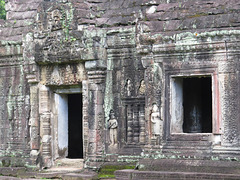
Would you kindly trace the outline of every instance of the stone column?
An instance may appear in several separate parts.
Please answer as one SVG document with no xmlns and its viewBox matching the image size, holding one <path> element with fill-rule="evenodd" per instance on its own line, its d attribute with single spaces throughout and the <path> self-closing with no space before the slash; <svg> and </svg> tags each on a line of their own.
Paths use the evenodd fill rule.
<svg viewBox="0 0 240 180">
<path fill-rule="evenodd" d="M 39 70 L 37 65 L 35 62 L 35 56 L 34 52 L 35 46 L 34 42 L 33 33 L 27 33 L 23 38 L 23 56 L 24 60 L 23 65 L 27 80 L 30 87 L 30 118 L 28 123 L 30 130 L 30 140 L 29 145 L 30 143 L 31 154 L 30 152 L 31 157 L 32 165 L 38 165 L 37 159 L 38 159 L 40 147 L 40 139 L 39 132 L 40 134 L 39 114 L 39 90 L 38 86 L 39 82 L 39 78 L 38 73 L 39 75 Z"/>
<path fill-rule="evenodd" d="M 104 139 L 104 106 L 103 108 L 104 102 L 104 95 L 105 79 L 106 73 L 105 69 L 99 69 L 95 68 L 97 69 L 89 69 L 88 74 L 89 85 L 88 86 L 88 125 L 89 133 L 88 151 L 88 155 L 91 159 L 100 158 L 101 158 L 101 155 L 105 152 Z"/>
<path fill-rule="evenodd" d="M 30 144 L 31 152 L 30 154 L 33 165 L 36 165 L 38 156 L 39 155 L 40 143 L 39 138 L 40 140 L 39 131 L 39 108 L 38 89 L 38 81 L 36 75 L 32 75 L 31 74 L 27 75 L 28 82 L 30 86 L 30 109 L 31 107 L 29 123 L 30 129 Z"/>
</svg>

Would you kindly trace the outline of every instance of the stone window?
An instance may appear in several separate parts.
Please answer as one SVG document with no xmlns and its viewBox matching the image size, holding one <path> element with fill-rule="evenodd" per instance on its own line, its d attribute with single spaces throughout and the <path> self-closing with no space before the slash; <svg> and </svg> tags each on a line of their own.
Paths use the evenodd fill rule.
<svg viewBox="0 0 240 180">
<path fill-rule="evenodd" d="M 171 121 L 171 133 L 212 133 L 212 122 L 213 124 L 212 117 L 212 79 L 210 75 L 206 76 L 192 76 L 172 77 L 171 80 Z"/>
</svg>

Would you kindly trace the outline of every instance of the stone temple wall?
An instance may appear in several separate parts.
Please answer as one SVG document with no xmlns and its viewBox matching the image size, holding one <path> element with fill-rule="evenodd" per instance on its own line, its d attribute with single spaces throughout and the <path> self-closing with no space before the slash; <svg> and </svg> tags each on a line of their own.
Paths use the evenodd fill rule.
<svg viewBox="0 0 240 180">
<path fill-rule="evenodd" d="M 27 49 L 31 44 L 25 45 L 23 39 L 24 35 L 31 31 L 31 26 L 37 13 L 37 7 L 41 1 L 16 1 L 10 0 L 6 1 L 7 21 L 1 21 L 0 34 L 1 45 L 0 70 L 0 82 L 1 92 L 0 97 L 1 101 L 0 110 L 0 121 L 1 141 L 0 139 L 1 166 L 22 166 L 26 164 L 31 164 L 30 157 L 30 137 L 33 133 L 39 135 L 37 131 L 30 131 L 30 104 L 30 87 L 28 83 L 27 76 L 28 72 L 32 70 L 29 64 L 32 59 L 28 55 Z"/>
<path fill-rule="evenodd" d="M 154 1 L 138 0 L 93 0 L 31 1 L 10 1 L 6 3 L 7 15 L 7 22 L 1 22 L 0 36 L 1 40 L 0 85 L 2 89 L 1 97 L 4 103 L 0 106 L 1 116 L 1 157 L 6 158 L 8 151 L 16 150 L 23 151 L 23 155 L 31 158 L 33 164 L 37 164 L 41 161 L 41 165 L 47 167 L 54 165 L 54 160 L 60 156 L 58 149 L 56 108 L 54 98 L 54 94 L 64 89 L 80 88 L 83 95 L 83 134 L 84 158 L 87 165 L 93 167 L 103 161 L 134 161 L 140 158 L 166 158 L 170 157 L 210 159 L 215 156 L 219 158 L 234 157 L 239 157 L 239 101 L 239 83 L 240 79 L 239 70 L 239 38 L 240 34 L 239 23 L 239 0 L 222 0 L 208 1 L 198 0 L 176 1 L 158 0 Z M 212 133 L 187 134 L 182 131 L 181 107 L 174 97 L 174 93 L 179 93 L 175 85 L 186 77 L 210 77 L 211 81 L 212 101 Z M 117 135 L 117 143 L 113 146 L 110 137 L 109 120 L 112 109 L 118 122 Z M 157 117 L 161 122 L 158 128 L 154 129 L 151 120 L 155 111 L 153 107 L 157 107 Z M 180 110 L 174 113 L 175 108 Z"/>
<path fill-rule="evenodd" d="M 141 32 L 139 36 L 138 52 L 143 55 L 142 60 L 145 65 L 151 69 L 151 63 L 153 63 L 161 69 L 159 72 L 163 78 L 161 81 L 164 89 L 164 93 L 162 101 L 163 107 L 165 126 L 163 137 L 165 144 L 162 150 L 170 154 L 175 150 L 191 152 L 191 148 L 188 149 L 181 146 L 192 147 L 195 151 L 197 148 L 192 141 L 196 137 L 189 138 L 189 136 L 180 136 L 171 132 L 173 117 L 171 93 L 172 81 L 176 76 L 184 77 L 202 74 L 212 74 L 213 108 L 213 129 L 214 139 L 220 135 L 221 146 L 215 145 L 215 140 L 211 140 L 214 145 L 206 145 L 213 148 L 211 156 L 216 153 L 220 156 L 225 156 L 223 152 L 229 152 L 228 146 L 231 146 L 232 150 L 239 145 L 238 139 L 239 135 L 238 131 L 239 127 L 239 110 L 239 98 L 236 94 L 238 88 L 239 76 L 238 72 L 239 64 L 239 19 L 237 15 L 239 4 L 237 1 L 189 1 L 182 3 L 178 2 L 153 6 L 147 10 L 146 21 L 141 22 Z M 198 146 L 205 146 L 203 138 L 201 142 L 197 141 Z M 197 137 L 201 139 L 199 134 Z M 173 153 L 175 157 L 177 153 Z"/>
</svg>

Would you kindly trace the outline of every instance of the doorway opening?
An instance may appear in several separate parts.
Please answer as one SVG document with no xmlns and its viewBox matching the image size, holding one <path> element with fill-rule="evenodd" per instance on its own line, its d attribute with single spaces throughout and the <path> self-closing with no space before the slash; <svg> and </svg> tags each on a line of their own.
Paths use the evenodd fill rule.
<svg viewBox="0 0 240 180">
<path fill-rule="evenodd" d="M 83 130 L 82 121 L 82 95 L 83 94 L 80 93 L 76 94 L 56 94 L 56 97 L 58 97 L 58 152 L 59 156 L 63 158 L 76 159 L 82 159 L 83 157 L 83 135 L 82 128 Z"/>
<path fill-rule="evenodd" d="M 83 146 L 82 127 L 82 94 L 69 94 L 68 97 L 68 156 L 66 157 L 71 158 L 83 158 Z"/>
<path fill-rule="evenodd" d="M 171 104 L 172 110 L 172 114 L 171 131 L 174 133 L 212 133 L 212 83 L 211 76 L 192 76 L 188 77 L 176 77 L 172 78 L 172 106 Z"/>
</svg>

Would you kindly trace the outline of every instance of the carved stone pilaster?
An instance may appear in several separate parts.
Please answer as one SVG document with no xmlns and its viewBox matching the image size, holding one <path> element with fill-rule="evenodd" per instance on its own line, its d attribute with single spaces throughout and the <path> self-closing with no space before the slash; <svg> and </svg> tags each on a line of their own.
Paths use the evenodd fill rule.
<svg viewBox="0 0 240 180">
<path fill-rule="evenodd" d="M 25 70 L 27 74 L 26 78 L 30 87 L 30 108 L 31 108 L 30 112 L 30 116 L 28 124 L 29 126 L 30 133 L 30 137 L 31 159 L 33 164 L 36 164 L 39 153 L 40 145 L 40 137 L 39 133 L 40 133 L 39 113 L 39 107 L 38 82 L 39 82 L 37 74 L 37 68 L 35 64 L 29 64 L 25 67 L 27 67 L 27 70 Z"/>
<path fill-rule="evenodd" d="M 51 156 L 51 116 L 49 106 L 49 91 L 47 87 L 45 86 L 40 86 L 39 98 L 39 102 L 40 124 L 40 128 L 41 144 L 41 150 L 43 162 L 43 167 L 51 167 L 52 163 Z"/>
<path fill-rule="evenodd" d="M 82 98 L 83 106 L 83 147 L 84 145 L 83 153 L 84 155 L 82 156 L 86 157 L 86 153 L 88 152 L 89 131 L 88 130 L 89 123 L 88 120 L 88 97 L 89 99 L 88 94 L 88 81 L 84 81 L 86 80 L 82 81 L 82 92 L 83 100 Z"/>
<path fill-rule="evenodd" d="M 106 72 L 105 70 L 96 70 L 92 71 L 88 71 L 88 78 L 90 83 L 99 84 L 103 84 L 101 83 L 105 82 Z"/>
<path fill-rule="evenodd" d="M 50 167 L 51 165 L 51 137 L 50 120 L 50 113 L 45 113 L 41 115 L 40 116 L 40 121 L 42 125 L 42 155 L 43 159 L 44 167 Z"/>
<path fill-rule="evenodd" d="M 104 101 L 104 85 L 106 73 L 105 70 L 89 70 L 88 73 L 89 86 L 88 87 L 88 101 L 89 99 L 88 108 L 88 118 L 89 136 L 88 155 L 93 157 L 94 156 L 101 156 L 104 151 L 105 153 L 104 140 L 104 128 L 99 128 L 99 126 L 105 127 L 104 126 L 104 109 L 103 105 Z"/>
</svg>

